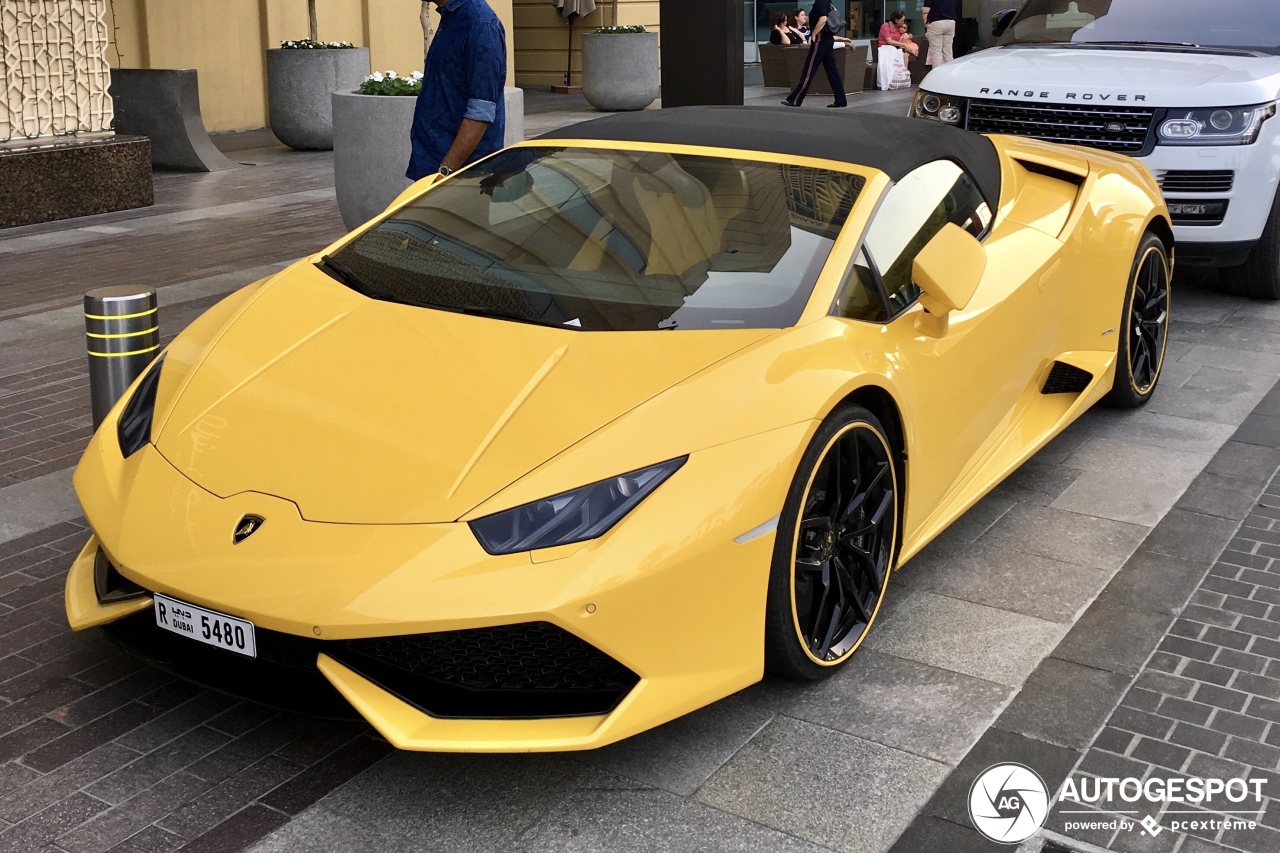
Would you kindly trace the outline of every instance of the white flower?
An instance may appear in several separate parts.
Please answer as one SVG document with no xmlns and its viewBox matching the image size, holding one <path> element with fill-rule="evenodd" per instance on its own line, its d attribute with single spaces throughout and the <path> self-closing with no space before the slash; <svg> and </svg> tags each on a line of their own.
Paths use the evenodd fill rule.
<svg viewBox="0 0 1280 853">
<path fill-rule="evenodd" d="M 371 75 L 371 79 L 375 82 L 381 83 L 385 80 L 384 75 L 380 72 L 375 72 Z"/>
<path fill-rule="evenodd" d="M 411 73 L 410 78 L 411 82 L 417 82 L 422 80 L 424 75 L 419 71 L 416 70 Z"/>
<path fill-rule="evenodd" d="M 397 73 L 393 70 L 389 70 L 385 73 L 387 78 L 393 80 L 398 79 Z"/>
</svg>

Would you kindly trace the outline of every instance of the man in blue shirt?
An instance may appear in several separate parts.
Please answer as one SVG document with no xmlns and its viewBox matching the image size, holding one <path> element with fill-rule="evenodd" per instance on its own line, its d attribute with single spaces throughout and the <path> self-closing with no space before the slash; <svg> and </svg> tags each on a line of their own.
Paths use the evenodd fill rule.
<svg viewBox="0 0 1280 853">
<path fill-rule="evenodd" d="M 417 101 L 411 134 L 412 154 L 406 176 L 414 181 L 436 172 L 446 175 L 502 148 L 505 134 L 504 90 L 507 65 L 505 31 L 500 20 L 484 0 L 434 0 L 442 19 L 427 55 L 422 89 Z"/>
</svg>

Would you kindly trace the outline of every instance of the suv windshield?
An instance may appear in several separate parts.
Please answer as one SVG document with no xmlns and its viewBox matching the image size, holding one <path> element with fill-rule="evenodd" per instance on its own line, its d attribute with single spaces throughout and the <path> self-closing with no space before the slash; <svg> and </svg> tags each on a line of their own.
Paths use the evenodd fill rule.
<svg viewBox="0 0 1280 853">
<path fill-rule="evenodd" d="M 504 319 L 586 330 L 632 330 L 787 327 L 797 322 L 828 254 L 865 181 L 859 176 L 827 170 L 747 160 L 656 153 L 547 147 L 504 150 L 398 209 L 319 266 L 331 276 L 373 298 Z"/>
<path fill-rule="evenodd" d="M 1122 43 L 1188 45 L 1259 50 L 1272 53 L 1280 53 L 1280 16 L 1276 0 L 1174 0 L 1028 0 L 1019 13 L 1014 24 L 999 41 L 1002 45 L 1036 43 Z"/>
</svg>

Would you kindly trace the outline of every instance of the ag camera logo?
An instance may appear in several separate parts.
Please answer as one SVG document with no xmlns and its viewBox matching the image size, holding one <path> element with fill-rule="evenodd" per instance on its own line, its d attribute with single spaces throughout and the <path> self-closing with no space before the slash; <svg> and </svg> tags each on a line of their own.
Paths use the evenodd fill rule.
<svg viewBox="0 0 1280 853">
<path fill-rule="evenodd" d="M 1042 827 L 1047 817 L 1049 805 L 1048 789 L 1043 780 L 1035 771 L 1023 765 L 1014 763 L 1003 763 L 992 766 L 979 775 L 971 788 L 969 798 L 969 814 L 976 828 L 988 839 L 1002 844 L 1017 844 L 1029 838 Z"/>
</svg>

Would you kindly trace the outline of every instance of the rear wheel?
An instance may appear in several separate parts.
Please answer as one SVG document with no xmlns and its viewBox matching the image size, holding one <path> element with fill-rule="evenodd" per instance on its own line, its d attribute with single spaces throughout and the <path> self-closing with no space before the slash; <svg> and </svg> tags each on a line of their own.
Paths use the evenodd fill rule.
<svg viewBox="0 0 1280 853">
<path fill-rule="evenodd" d="M 1246 263 L 1240 266 L 1222 269 L 1220 275 L 1226 289 L 1237 295 L 1260 299 L 1275 300 L 1280 298 L 1280 193 L 1278 193 L 1261 239 L 1252 251 Z"/>
<path fill-rule="evenodd" d="M 802 458 L 779 521 L 770 578 L 766 617 L 766 667 L 772 673 L 799 680 L 814 680 L 828 676 L 855 653 L 876 618 L 896 555 L 899 519 L 898 476 L 891 445 L 884 428 L 871 412 L 858 405 L 842 406 L 824 421 Z"/>
<path fill-rule="evenodd" d="M 1160 238 L 1148 232 L 1140 243 L 1133 265 L 1120 326 L 1116 371 L 1112 389 L 1102 401 L 1108 405 L 1119 408 L 1135 408 L 1146 403 L 1154 391 L 1161 372 L 1168 338 L 1171 268 L 1168 250 Z"/>
</svg>

